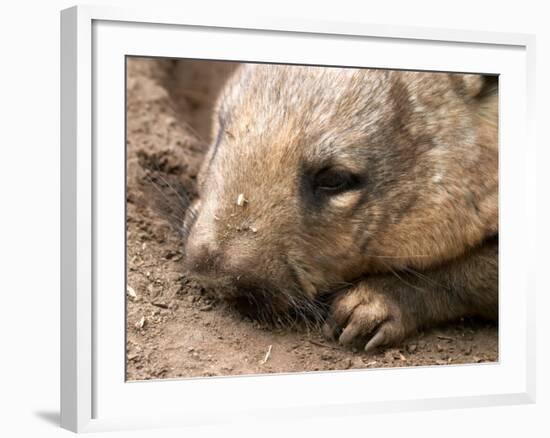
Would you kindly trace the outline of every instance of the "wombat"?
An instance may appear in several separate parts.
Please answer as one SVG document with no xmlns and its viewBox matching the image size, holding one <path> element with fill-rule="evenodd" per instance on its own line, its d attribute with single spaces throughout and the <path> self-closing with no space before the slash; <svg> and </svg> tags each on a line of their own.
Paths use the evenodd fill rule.
<svg viewBox="0 0 550 438">
<path fill-rule="evenodd" d="M 498 78 L 483 75 L 299 66 L 245 64 L 236 71 L 221 94 L 216 108 L 213 140 L 198 176 L 199 198 L 189 210 L 185 220 L 185 268 L 220 295 L 261 318 L 287 322 L 298 315 L 321 321 L 323 333 L 345 345 L 371 349 L 398 343 L 420 329 L 471 315 L 496 320 L 498 315 Z"/>
</svg>

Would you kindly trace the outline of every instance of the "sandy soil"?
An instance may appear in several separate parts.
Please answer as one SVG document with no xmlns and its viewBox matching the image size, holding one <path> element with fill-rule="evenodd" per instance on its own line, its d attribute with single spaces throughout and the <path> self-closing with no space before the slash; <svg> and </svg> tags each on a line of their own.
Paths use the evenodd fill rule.
<svg viewBox="0 0 550 438">
<path fill-rule="evenodd" d="M 210 117 L 213 101 L 227 77 L 237 65 L 217 62 L 160 60 L 129 58 L 127 68 L 127 282 L 127 376 L 128 380 L 206 376 L 350 369 L 354 368 L 395 367 L 486 362 L 498 360 L 497 327 L 481 322 L 466 321 L 420 334 L 401 346 L 372 354 L 343 349 L 336 344 L 323 339 L 319 332 L 304 328 L 272 329 L 242 317 L 222 303 L 212 300 L 205 291 L 182 274 L 181 242 L 177 229 L 184 215 L 188 197 L 193 197 L 196 174 L 210 136 Z"/>
</svg>

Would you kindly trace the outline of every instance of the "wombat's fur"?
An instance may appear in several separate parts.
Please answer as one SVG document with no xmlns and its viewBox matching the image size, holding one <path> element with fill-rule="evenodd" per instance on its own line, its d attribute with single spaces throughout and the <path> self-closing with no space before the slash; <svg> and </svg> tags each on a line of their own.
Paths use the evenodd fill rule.
<svg viewBox="0 0 550 438">
<path fill-rule="evenodd" d="M 186 218 L 186 265 L 189 271 L 215 287 L 224 297 L 244 303 L 261 317 L 274 316 L 276 320 L 289 321 L 291 315 L 309 314 L 324 320 L 324 332 L 346 345 L 360 343 L 366 350 L 398 342 L 417 329 L 464 316 L 480 316 L 497 319 L 498 301 L 498 91 L 496 78 L 474 75 L 270 65 L 244 65 L 234 75 L 220 98 L 216 119 L 215 141 L 205 159 L 199 180 L 200 199 Z M 325 319 L 323 304 L 329 311 Z"/>
</svg>

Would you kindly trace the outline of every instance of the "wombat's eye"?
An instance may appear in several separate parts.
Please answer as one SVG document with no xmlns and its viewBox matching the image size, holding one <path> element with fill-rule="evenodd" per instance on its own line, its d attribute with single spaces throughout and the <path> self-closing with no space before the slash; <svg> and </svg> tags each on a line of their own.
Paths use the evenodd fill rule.
<svg viewBox="0 0 550 438">
<path fill-rule="evenodd" d="M 336 168 L 325 168 L 317 173 L 314 178 L 314 185 L 315 189 L 327 194 L 328 195 L 337 194 L 355 188 L 359 183 L 359 178 L 354 174 L 342 169 Z"/>
</svg>

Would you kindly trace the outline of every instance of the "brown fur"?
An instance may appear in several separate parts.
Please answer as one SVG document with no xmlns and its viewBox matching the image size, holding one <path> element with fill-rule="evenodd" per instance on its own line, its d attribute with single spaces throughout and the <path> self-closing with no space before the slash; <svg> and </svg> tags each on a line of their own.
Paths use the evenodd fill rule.
<svg viewBox="0 0 550 438">
<path fill-rule="evenodd" d="M 199 180 L 200 199 L 195 207 L 196 215 L 187 219 L 187 269 L 215 287 L 224 297 L 243 298 L 262 313 L 266 309 L 283 316 L 294 310 L 317 313 L 322 297 L 336 291 L 324 329 L 329 336 L 338 336 L 343 345 L 363 341 L 368 349 L 399 341 L 420 327 L 468 315 L 496 317 L 498 277 L 498 134 L 497 130 L 498 94 L 494 79 L 473 75 L 267 65 L 245 65 L 235 74 L 220 98 L 214 144 L 206 157 Z M 353 175 L 358 182 L 352 189 L 329 196 L 314 183 L 326 169 Z M 238 206 L 238 195 L 244 195 L 246 202 Z"/>
</svg>

